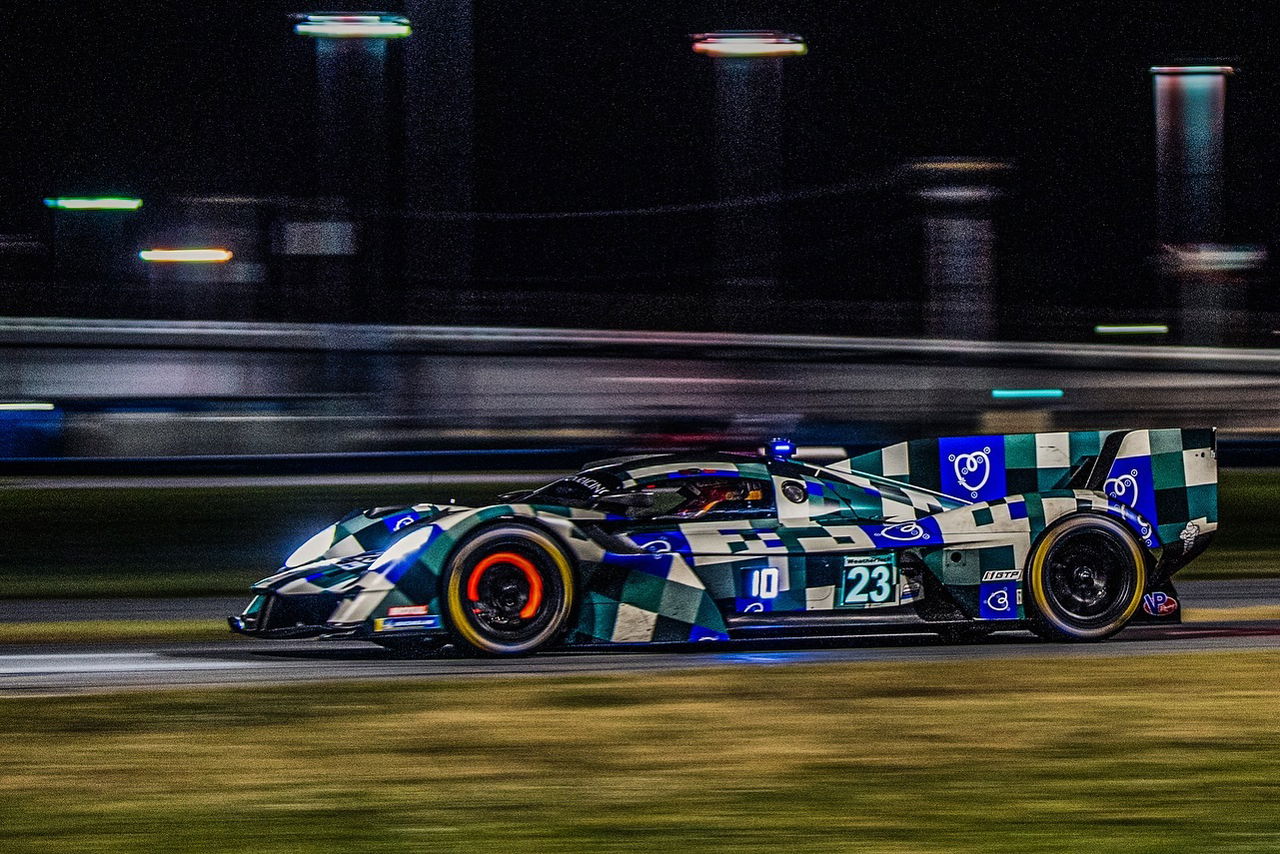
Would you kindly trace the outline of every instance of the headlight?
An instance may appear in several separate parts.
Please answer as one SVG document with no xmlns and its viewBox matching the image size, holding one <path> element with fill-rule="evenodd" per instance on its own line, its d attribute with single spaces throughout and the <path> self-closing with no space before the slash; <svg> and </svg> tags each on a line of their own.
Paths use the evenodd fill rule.
<svg viewBox="0 0 1280 854">
<path fill-rule="evenodd" d="M 316 534 L 295 550 L 285 561 L 285 567 L 292 568 L 315 560 L 323 556 L 328 549 L 333 545 L 336 526 L 330 526 Z"/>
</svg>

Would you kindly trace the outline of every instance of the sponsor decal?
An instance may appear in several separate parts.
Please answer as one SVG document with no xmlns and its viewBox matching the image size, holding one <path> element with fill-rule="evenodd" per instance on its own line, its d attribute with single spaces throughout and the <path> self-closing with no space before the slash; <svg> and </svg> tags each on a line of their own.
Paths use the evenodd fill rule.
<svg viewBox="0 0 1280 854">
<path fill-rule="evenodd" d="M 1184 529 L 1180 532 L 1179 537 L 1183 544 L 1184 552 L 1190 551 L 1194 546 L 1200 532 L 1199 526 L 1192 522 L 1188 522 Z"/>
<path fill-rule="evenodd" d="M 1106 480 L 1104 484 L 1104 492 L 1110 497 L 1130 506 L 1136 506 L 1140 490 L 1138 480 L 1139 470 L 1134 468 L 1127 473 Z"/>
<path fill-rule="evenodd" d="M 1179 604 L 1175 598 L 1165 593 L 1157 591 L 1143 595 L 1143 610 L 1149 615 L 1159 617 L 1169 616 L 1178 610 Z"/>
<path fill-rule="evenodd" d="M 939 438 L 940 469 L 943 492 L 972 500 L 983 501 L 1004 497 L 1006 490 L 1005 465 L 1003 439 L 990 437 Z"/>
<path fill-rule="evenodd" d="M 404 513 L 394 515 L 383 519 L 384 525 L 392 532 L 397 532 L 414 523 L 421 517 L 416 511 L 409 511 Z"/>
<path fill-rule="evenodd" d="M 388 617 L 426 616 L 429 612 L 429 606 L 425 605 L 413 605 L 411 606 L 395 606 L 388 609 Z"/>
<path fill-rule="evenodd" d="M 1143 537 L 1148 545 L 1152 545 L 1150 527 L 1159 524 L 1157 517 L 1155 499 L 1155 491 L 1152 487 L 1151 457 L 1134 457 L 1117 460 L 1104 483 L 1104 493 L 1113 500 L 1129 507 L 1136 511 L 1148 525 L 1143 525 Z"/>
<path fill-rule="evenodd" d="M 588 476 L 578 475 L 574 475 L 564 479 L 568 482 L 577 484 L 587 489 L 594 495 L 601 495 L 608 491 L 608 487 L 596 479 Z"/>
<path fill-rule="evenodd" d="M 674 552 L 687 554 L 691 551 L 687 540 L 679 530 L 629 533 L 625 536 L 639 549 L 652 555 L 662 555 Z"/>
<path fill-rule="evenodd" d="M 1019 584 L 1013 581 L 983 582 L 979 588 L 980 618 L 986 620 L 1007 620 L 1016 619 L 1018 615 L 1019 591 Z"/>
<path fill-rule="evenodd" d="M 918 522 L 909 522 L 896 525 L 884 526 L 879 534 L 886 539 L 902 542 L 910 542 L 927 538 L 928 534 Z"/>
<path fill-rule="evenodd" d="M 374 620 L 374 632 L 397 630 L 420 629 L 435 629 L 441 627 L 441 621 L 439 615 L 429 615 L 429 616 L 394 618 L 379 618 Z"/>
<path fill-rule="evenodd" d="M 340 569 L 347 570 L 358 570 L 366 568 L 374 563 L 380 555 L 380 553 L 374 552 L 367 552 L 362 554 L 344 558 L 335 562 L 334 566 Z M 323 571 L 307 578 L 309 580 L 323 576 Z"/>
<path fill-rule="evenodd" d="M 1021 581 L 1022 577 L 1022 570 L 1018 569 L 1008 569 L 1004 570 L 992 570 L 984 572 L 981 578 L 981 582 L 1014 581 Z"/>
<path fill-rule="evenodd" d="M 865 526 L 861 529 L 869 536 L 877 548 L 898 548 L 909 545 L 924 545 L 942 542 L 942 535 L 936 521 L 930 517 L 917 520 L 894 524 L 874 526 Z"/>
</svg>

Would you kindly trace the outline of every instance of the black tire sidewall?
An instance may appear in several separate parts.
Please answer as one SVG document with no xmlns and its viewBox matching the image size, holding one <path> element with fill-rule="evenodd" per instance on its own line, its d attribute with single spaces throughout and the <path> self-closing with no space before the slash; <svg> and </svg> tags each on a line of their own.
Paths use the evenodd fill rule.
<svg viewBox="0 0 1280 854">
<path fill-rule="evenodd" d="M 1094 641 L 1110 637 L 1125 627 L 1139 606 L 1146 584 L 1147 555 L 1144 548 L 1121 522 L 1099 514 L 1076 514 L 1063 519 L 1044 532 L 1028 556 L 1023 585 L 1024 602 L 1030 627 L 1036 633 L 1051 640 L 1072 641 Z M 1089 530 L 1111 537 L 1123 545 L 1132 558 L 1129 596 L 1111 619 L 1099 625 L 1082 625 L 1078 620 L 1056 608 L 1047 591 L 1047 559 L 1053 549 L 1068 533 Z"/>
<path fill-rule="evenodd" d="M 465 540 L 453 553 L 441 578 L 442 609 L 451 635 L 460 646 L 481 655 L 494 656 L 528 655 L 555 643 L 563 634 L 573 609 L 575 595 L 573 566 L 566 551 L 552 535 L 538 528 L 516 524 L 503 524 L 483 529 Z M 475 565 L 487 554 L 511 549 L 531 558 L 545 581 L 555 582 L 553 586 L 558 592 L 554 602 L 545 602 L 543 608 L 550 606 L 554 611 L 540 629 L 528 638 L 513 643 L 490 635 L 485 628 L 468 617 L 464 605 L 462 592 Z"/>
</svg>

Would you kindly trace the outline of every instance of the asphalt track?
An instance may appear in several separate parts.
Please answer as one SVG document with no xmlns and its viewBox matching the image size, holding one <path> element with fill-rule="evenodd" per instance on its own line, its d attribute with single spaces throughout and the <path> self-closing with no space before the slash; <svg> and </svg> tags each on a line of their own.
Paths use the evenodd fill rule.
<svg viewBox="0 0 1280 854">
<path fill-rule="evenodd" d="M 1197 623 L 1166 627 L 1135 627 L 1102 644 L 1062 645 L 1042 642 L 1025 633 L 1000 633 L 981 643 L 949 645 L 930 635 L 890 636 L 855 639 L 791 641 L 757 641 L 687 647 L 561 652 L 509 660 L 480 660 L 461 658 L 402 659 L 366 643 L 316 641 L 272 642 L 233 638 L 223 642 L 60 647 L 0 646 L 0 695 L 57 694 L 122 689 L 148 689 L 262 685 L 296 682 L 414 678 L 482 678 L 500 676 L 532 677 L 573 674 L 637 673 L 711 667 L 778 666 L 840 662 L 991 660 L 1030 657 L 1064 658 L 1113 657 L 1241 650 L 1280 650 L 1280 622 L 1240 623 Z M 1209 582 L 1184 584 L 1183 601 L 1196 608 L 1280 603 L 1280 581 Z M 224 606 L 226 599 L 191 600 L 185 617 Z M 5 603 L 11 615 L 18 603 Z"/>
</svg>

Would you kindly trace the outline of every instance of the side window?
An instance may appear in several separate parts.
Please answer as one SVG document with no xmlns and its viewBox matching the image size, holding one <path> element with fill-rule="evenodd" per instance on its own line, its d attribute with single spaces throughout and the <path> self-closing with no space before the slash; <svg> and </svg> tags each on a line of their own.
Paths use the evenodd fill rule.
<svg viewBox="0 0 1280 854">
<path fill-rule="evenodd" d="M 822 505 L 821 510 L 815 510 L 815 516 L 835 513 L 846 514 L 853 513 L 859 520 L 876 521 L 882 520 L 884 516 L 881 496 L 854 485 L 822 480 L 823 493 L 821 497 Z"/>
<path fill-rule="evenodd" d="M 634 517 L 686 521 L 762 517 L 772 515 L 774 511 L 773 489 L 771 484 L 761 480 L 737 477 L 693 477 L 654 481 L 643 485 L 639 492 L 650 497 L 650 506 L 640 508 Z"/>
</svg>

